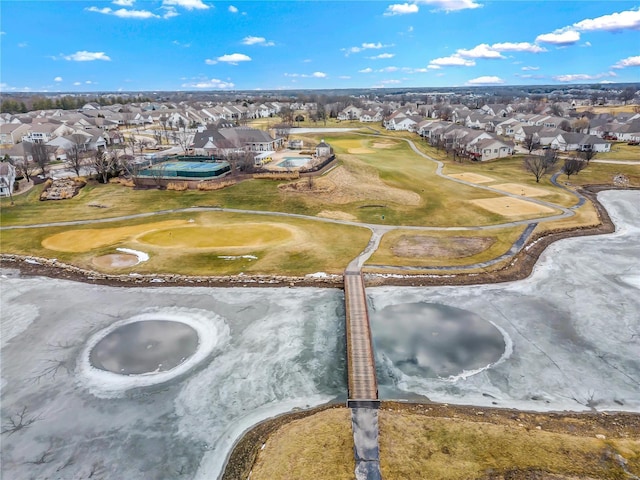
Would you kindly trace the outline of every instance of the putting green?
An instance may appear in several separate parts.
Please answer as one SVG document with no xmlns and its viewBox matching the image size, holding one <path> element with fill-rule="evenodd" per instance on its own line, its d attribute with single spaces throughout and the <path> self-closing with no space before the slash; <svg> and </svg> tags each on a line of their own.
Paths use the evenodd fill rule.
<svg viewBox="0 0 640 480">
<path fill-rule="evenodd" d="M 187 224 L 185 220 L 172 220 L 168 221 L 113 228 L 91 229 L 79 229 L 71 230 L 59 233 L 46 238 L 42 242 L 42 246 L 48 249 L 56 251 L 75 253 L 86 252 L 99 248 L 122 242 L 131 237 L 142 234 L 149 231 Z"/>
<path fill-rule="evenodd" d="M 244 224 L 231 224 L 216 226 L 179 226 L 175 228 L 167 228 L 146 233 L 136 238 L 139 242 L 149 244 L 158 247 L 163 247 L 189 249 L 216 248 L 261 247 L 286 243 L 294 237 L 294 233 L 289 229 L 281 225 L 266 223 L 246 223 Z"/>
</svg>

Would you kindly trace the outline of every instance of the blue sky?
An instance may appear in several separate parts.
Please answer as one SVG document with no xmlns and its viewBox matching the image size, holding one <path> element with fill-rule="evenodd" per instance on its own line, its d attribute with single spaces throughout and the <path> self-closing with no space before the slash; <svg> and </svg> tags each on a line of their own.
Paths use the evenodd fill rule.
<svg viewBox="0 0 640 480">
<path fill-rule="evenodd" d="M 411 0 L 381 1 L 250 1 L 212 2 L 205 0 L 24 1 L 4 0 L 0 3 L 0 79 L 2 91 L 79 91 L 182 90 L 406 87 L 623 82 L 640 82 L 640 2 L 618 1 Z"/>
</svg>

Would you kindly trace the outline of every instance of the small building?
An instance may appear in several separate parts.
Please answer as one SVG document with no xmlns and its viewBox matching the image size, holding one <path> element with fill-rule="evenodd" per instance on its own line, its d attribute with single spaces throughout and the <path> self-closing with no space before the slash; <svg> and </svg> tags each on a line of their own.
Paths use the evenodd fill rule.
<svg viewBox="0 0 640 480">
<path fill-rule="evenodd" d="M 289 149 L 300 150 L 304 149 L 304 141 L 300 139 L 292 139 L 294 140 L 289 140 L 287 145 Z"/>
<path fill-rule="evenodd" d="M 13 192 L 14 185 L 16 177 L 16 168 L 10 163 L 5 161 L 0 163 L 0 197 L 10 196 Z"/>
<path fill-rule="evenodd" d="M 315 148 L 317 158 L 318 157 L 326 157 L 330 156 L 333 152 L 333 151 L 332 147 L 328 144 L 324 142 L 323 138 L 320 143 Z"/>
</svg>

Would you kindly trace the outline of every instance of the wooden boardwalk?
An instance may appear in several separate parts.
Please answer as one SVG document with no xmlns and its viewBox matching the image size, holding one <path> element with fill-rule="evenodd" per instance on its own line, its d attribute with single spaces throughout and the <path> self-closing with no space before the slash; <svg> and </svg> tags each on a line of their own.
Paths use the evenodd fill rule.
<svg viewBox="0 0 640 480">
<path fill-rule="evenodd" d="M 346 316 L 347 359 L 348 367 L 348 393 L 349 401 L 370 400 L 378 400 L 378 394 L 373 347 L 363 279 L 360 273 L 350 272 L 345 272 L 344 278 L 345 290 Z"/>
</svg>

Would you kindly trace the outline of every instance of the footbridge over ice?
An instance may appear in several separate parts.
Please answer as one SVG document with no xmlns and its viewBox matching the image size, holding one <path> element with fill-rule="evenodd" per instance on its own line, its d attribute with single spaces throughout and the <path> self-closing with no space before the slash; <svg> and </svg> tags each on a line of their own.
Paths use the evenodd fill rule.
<svg viewBox="0 0 640 480">
<path fill-rule="evenodd" d="M 374 353 L 363 277 L 359 269 L 355 271 L 348 269 L 344 274 L 344 281 L 346 312 L 346 332 L 348 383 L 348 405 L 351 409 L 354 450 L 356 464 L 355 475 L 356 480 L 381 480 L 379 461 L 378 393 Z"/>
</svg>

